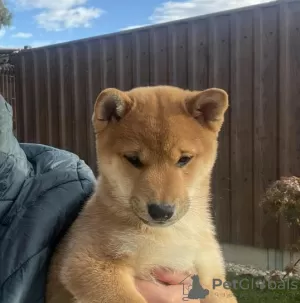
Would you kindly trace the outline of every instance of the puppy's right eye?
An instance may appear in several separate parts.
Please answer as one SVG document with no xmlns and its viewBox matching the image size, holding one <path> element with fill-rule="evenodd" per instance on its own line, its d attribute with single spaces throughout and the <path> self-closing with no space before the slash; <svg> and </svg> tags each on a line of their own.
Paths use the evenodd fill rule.
<svg viewBox="0 0 300 303">
<path fill-rule="evenodd" d="M 124 155 L 125 159 L 131 164 L 135 167 L 138 168 L 139 168 L 143 167 L 143 163 L 140 160 L 138 156 L 134 156 Z"/>
<path fill-rule="evenodd" d="M 181 157 L 177 163 L 177 166 L 181 168 L 188 164 L 192 158 L 193 157 L 186 156 L 182 156 L 184 157 Z"/>
</svg>

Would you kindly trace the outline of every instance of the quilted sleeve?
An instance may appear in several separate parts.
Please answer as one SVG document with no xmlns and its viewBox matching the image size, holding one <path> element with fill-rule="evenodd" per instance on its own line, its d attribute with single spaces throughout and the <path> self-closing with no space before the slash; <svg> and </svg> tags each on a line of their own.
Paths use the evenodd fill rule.
<svg viewBox="0 0 300 303">
<path fill-rule="evenodd" d="M 14 199 L 20 187 L 23 183 L 25 179 L 29 176 L 32 168 L 30 164 L 27 160 L 26 156 L 19 144 L 13 133 L 13 128 L 12 109 L 11 107 L 0 94 L 0 200 L 9 200 Z M 14 185 L 12 188 L 12 184 Z"/>
</svg>

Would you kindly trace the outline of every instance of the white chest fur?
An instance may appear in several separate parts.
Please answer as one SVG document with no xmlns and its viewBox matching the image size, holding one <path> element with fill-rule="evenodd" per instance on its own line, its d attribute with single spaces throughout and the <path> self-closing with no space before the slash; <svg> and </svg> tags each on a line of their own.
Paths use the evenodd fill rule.
<svg viewBox="0 0 300 303">
<path fill-rule="evenodd" d="M 199 237 L 195 232 L 188 231 L 184 229 L 170 227 L 168 228 L 158 228 L 155 232 L 146 234 L 136 231 L 129 232 L 127 231 L 116 233 L 111 237 L 110 248 L 115 256 L 126 256 L 131 266 L 135 271 L 136 275 L 144 278 L 148 276 L 151 269 L 155 267 L 164 267 L 175 270 L 184 271 L 193 271 L 196 258 L 200 248 Z"/>
</svg>

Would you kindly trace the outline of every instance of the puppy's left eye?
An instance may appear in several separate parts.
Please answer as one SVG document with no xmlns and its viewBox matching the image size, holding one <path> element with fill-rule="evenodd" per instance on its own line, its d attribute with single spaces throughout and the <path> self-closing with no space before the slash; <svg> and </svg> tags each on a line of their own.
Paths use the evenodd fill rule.
<svg viewBox="0 0 300 303">
<path fill-rule="evenodd" d="M 183 167 L 189 163 L 191 161 L 192 157 L 186 156 L 184 156 L 180 158 L 176 165 L 179 167 Z"/>
<path fill-rule="evenodd" d="M 141 161 L 138 156 L 134 156 L 124 155 L 125 159 L 135 167 L 137 168 L 141 168 L 143 167 L 143 163 Z"/>
</svg>

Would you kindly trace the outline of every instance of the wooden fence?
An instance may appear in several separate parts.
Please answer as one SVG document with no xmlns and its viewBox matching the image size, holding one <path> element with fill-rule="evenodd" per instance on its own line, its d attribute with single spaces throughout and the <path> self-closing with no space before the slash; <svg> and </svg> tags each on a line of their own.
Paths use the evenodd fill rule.
<svg viewBox="0 0 300 303">
<path fill-rule="evenodd" d="M 202 89 L 215 86 L 227 90 L 230 96 L 230 108 L 221 134 L 219 154 L 213 178 L 214 210 L 219 236 L 222 242 L 268 248 L 284 248 L 299 237 L 299 230 L 289 230 L 283 221 L 278 222 L 267 217 L 259 206 L 260 198 L 267 186 L 281 176 L 300 175 L 300 1 L 286 1 L 273 3 L 170 23 L 47 47 L 22 51 L 14 57 L 16 78 L 18 139 L 22 141 L 49 144 L 75 152 L 89 164 L 96 173 L 94 139 L 91 124 L 93 105 L 97 94 L 106 87 L 116 87 L 126 89 L 142 85 L 169 84 L 191 89 Z"/>
</svg>

